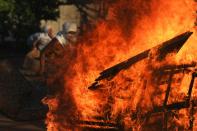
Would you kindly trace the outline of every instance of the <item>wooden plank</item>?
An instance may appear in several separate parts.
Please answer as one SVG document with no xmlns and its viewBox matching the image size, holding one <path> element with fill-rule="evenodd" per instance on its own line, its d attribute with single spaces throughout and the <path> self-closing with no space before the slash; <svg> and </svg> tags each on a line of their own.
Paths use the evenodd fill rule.
<svg viewBox="0 0 197 131">
<path fill-rule="evenodd" d="M 96 89 L 100 86 L 99 85 L 98 81 L 105 79 L 111 80 L 109 79 L 111 79 L 118 74 L 121 70 L 125 70 L 127 69 L 134 64 L 148 57 L 151 51 L 156 49 L 158 53 L 157 53 L 158 55 L 156 59 L 159 61 L 163 60 L 166 56 L 167 54 L 172 53 L 177 53 L 181 48 L 190 36 L 191 36 L 192 32 L 186 32 L 182 34 L 159 45 L 154 47 L 155 48 L 149 49 L 133 57 L 129 58 L 129 59 L 124 61 L 101 72 L 99 77 L 95 79 L 95 82 L 89 87 L 88 88 L 92 90 Z"/>
</svg>

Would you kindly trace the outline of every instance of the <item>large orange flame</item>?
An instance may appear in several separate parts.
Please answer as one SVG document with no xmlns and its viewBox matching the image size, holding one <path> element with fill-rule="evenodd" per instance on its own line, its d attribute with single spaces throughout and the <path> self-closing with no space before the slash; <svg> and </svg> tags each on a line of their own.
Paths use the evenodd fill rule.
<svg viewBox="0 0 197 131">
<path fill-rule="evenodd" d="M 131 68 L 121 72 L 110 82 L 103 80 L 105 90 L 92 91 L 87 88 L 103 70 L 143 51 L 167 40 L 179 34 L 189 30 L 195 32 L 184 47 L 176 57 L 176 62 L 171 58 L 167 59 L 168 63 L 182 63 L 195 61 L 197 57 L 195 53 L 197 50 L 196 41 L 197 43 L 197 30 L 194 24 L 196 18 L 195 14 L 196 6 L 194 0 L 146 0 L 119 0 L 112 5 L 109 10 L 107 19 L 104 21 L 99 21 L 94 31 L 88 32 L 81 42 L 77 45 L 74 53 L 74 57 L 69 54 L 65 54 L 65 58 L 68 66 L 62 71 L 60 71 L 64 78 L 64 92 L 58 92 L 56 96 L 52 98 L 48 98 L 45 102 L 50 108 L 47 118 L 47 128 L 49 131 L 79 129 L 77 125 L 78 121 L 83 120 L 93 120 L 97 117 L 103 117 L 110 118 L 107 120 L 116 120 L 121 115 L 122 119 L 121 120 L 125 126 L 125 130 L 132 128 L 140 131 L 142 120 L 132 121 L 130 115 L 133 111 L 146 112 L 152 109 L 153 105 L 160 105 L 165 95 L 157 95 L 158 93 L 154 87 L 152 79 L 152 73 L 147 65 L 147 61 L 142 61 L 136 64 Z M 180 84 L 179 86 L 183 95 L 186 91 L 187 80 L 190 76 L 183 76 L 187 79 Z M 174 120 L 174 123 L 184 124 L 180 119 L 178 120 Z M 158 92 L 166 92 L 161 86 Z M 175 97 L 170 103 L 176 101 Z M 178 89 L 172 92 L 176 94 Z M 180 111 L 180 114 L 184 114 L 184 111 Z"/>
</svg>

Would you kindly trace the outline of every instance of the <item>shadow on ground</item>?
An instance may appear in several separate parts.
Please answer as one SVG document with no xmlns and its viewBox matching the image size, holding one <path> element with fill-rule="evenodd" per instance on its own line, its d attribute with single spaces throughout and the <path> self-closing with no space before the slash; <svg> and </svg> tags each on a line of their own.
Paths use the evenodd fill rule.
<svg viewBox="0 0 197 131">
<path fill-rule="evenodd" d="M 20 68 L 22 64 L 24 56 L 25 53 L 23 52 L 13 50 L 9 50 L 9 48 L 3 49 L 5 48 L 0 47 L 0 91 L 0 130 L 3 131 L 42 131 L 46 130 L 45 128 L 44 121 L 46 113 L 48 110 L 47 106 L 46 106 L 41 103 L 41 99 L 46 95 L 46 87 L 41 82 L 33 81 L 25 76 L 21 73 Z"/>
</svg>

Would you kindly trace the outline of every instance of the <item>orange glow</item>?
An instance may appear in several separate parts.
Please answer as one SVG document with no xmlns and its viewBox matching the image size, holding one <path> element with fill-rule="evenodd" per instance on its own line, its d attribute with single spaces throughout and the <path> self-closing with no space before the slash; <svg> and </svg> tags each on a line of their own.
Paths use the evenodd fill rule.
<svg viewBox="0 0 197 131">
<path fill-rule="evenodd" d="M 104 117 L 108 120 L 116 121 L 116 120 L 121 118 L 121 122 L 128 130 L 132 128 L 139 131 L 143 126 L 145 120 L 140 118 L 146 113 L 150 111 L 156 106 L 162 106 L 165 96 L 166 86 L 157 86 L 153 75 L 158 68 L 169 64 L 179 64 L 190 63 L 197 60 L 197 48 L 196 44 L 197 40 L 197 30 L 194 24 L 196 18 L 195 14 L 196 6 L 194 0 L 126 0 L 119 0 L 110 7 L 108 16 L 106 20 L 98 22 L 94 31 L 88 32 L 76 47 L 76 57 L 70 57 L 69 54 L 65 54 L 65 59 L 71 58 L 67 68 L 64 71 L 64 92 L 59 92 L 55 98 L 49 98 L 49 100 L 45 102 L 50 108 L 47 118 L 47 127 L 48 131 L 65 130 L 65 131 L 73 129 L 80 130 L 77 124 L 80 120 L 93 120 L 97 117 Z M 105 80 L 99 81 L 103 86 L 99 89 L 94 91 L 87 89 L 94 81 L 98 77 L 100 72 L 141 52 L 168 40 L 186 31 L 192 31 L 193 34 L 176 56 L 174 60 L 171 53 L 165 60 L 160 63 L 153 60 L 143 60 L 133 65 L 129 68 L 118 73 L 111 81 Z M 174 77 L 179 83 L 173 83 L 172 87 L 179 87 L 177 88 L 173 88 L 169 98 L 168 104 L 182 100 L 186 97 L 187 93 L 190 76 L 186 73 Z M 184 120 L 172 118 L 174 123 L 185 127 L 184 122 L 185 118 L 180 116 Z M 130 118 L 136 110 L 138 118 L 134 120 Z M 180 114 L 184 114 L 184 111 L 180 111 Z M 178 79 L 180 76 L 183 80 Z M 153 49 L 153 55 L 155 55 Z"/>
</svg>

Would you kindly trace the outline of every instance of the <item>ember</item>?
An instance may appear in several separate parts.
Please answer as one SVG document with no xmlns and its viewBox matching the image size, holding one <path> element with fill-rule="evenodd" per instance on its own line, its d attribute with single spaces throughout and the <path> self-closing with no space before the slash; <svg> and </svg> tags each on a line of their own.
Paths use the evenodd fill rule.
<svg viewBox="0 0 197 131">
<path fill-rule="evenodd" d="M 63 87 L 64 91 L 59 91 L 55 97 L 45 99 L 45 103 L 50 107 L 46 120 L 49 131 L 70 130 L 108 129 L 119 130 L 193 130 L 197 129 L 195 117 L 197 115 L 196 110 L 197 102 L 195 77 L 197 77 L 196 64 L 196 57 L 195 53 L 197 49 L 195 43 L 197 40 L 196 27 L 194 26 L 195 18 L 195 2 L 191 0 L 176 0 L 172 1 L 152 0 L 145 1 L 143 0 L 120 0 L 113 3 L 109 10 L 109 15 L 105 21 L 98 22 L 95 30 L 86 34 L 81 42 L 76 47 L 75 58 L 69 54 L 65 54 L 65 59 L 71 59 L 66 68 L 57 73 L 64 75 Z"/>
</svg>

